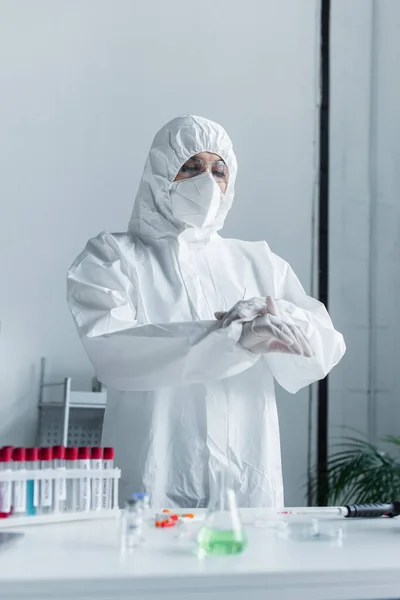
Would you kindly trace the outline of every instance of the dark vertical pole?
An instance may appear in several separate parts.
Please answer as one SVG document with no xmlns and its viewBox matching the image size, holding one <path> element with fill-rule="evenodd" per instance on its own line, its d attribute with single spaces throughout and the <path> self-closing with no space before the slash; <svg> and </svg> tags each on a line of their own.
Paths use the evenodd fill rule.
<svg viewBox="0 0 400 600">
<path fill-rule="evenodd" d="M 330 80 L 330 0 L 321 0 L 322 4 L 321 9 L 321 97 L 320 120 L 319 191 L 319 248 L 318 293 L 320 301 L 328 307 L 329 277 L 329 110 Z M 328 381 L 325 379 L 318 384 L 317 439 L 317 455 L 318 487 L 317 502 L 319 506 L 327 503 L 326 492 L 326 474 L 328 450 Z"/>
</svg>

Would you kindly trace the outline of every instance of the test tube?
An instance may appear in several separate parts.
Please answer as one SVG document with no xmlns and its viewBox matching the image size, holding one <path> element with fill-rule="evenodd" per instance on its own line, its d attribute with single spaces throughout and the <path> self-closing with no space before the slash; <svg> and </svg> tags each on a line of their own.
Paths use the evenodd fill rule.
<svg viewBox="0 0 400 600">
<path fill-rule="evenodd" d="M 12 485 L 11 481 L 5 481 L 0 483 L 0 518 L 5 518 L 9 516 L 11 512 L 12 498 Z M 4 447 L 0 449 L 0 472 L 11 472 L 12 468 L 12 453 L 13 449 L 10 447 Z"/>
<path fill-rule="evenodd" d="M 53 512 L 53 481 L 50 479 L 40 479 L 40 495 L 39 512 L 42 514 L 48 514 Z M 41 447 L 39 451 L 40 469 L 52 469 L 52 448 L 48 447 Z"/>
<path fill-rule="evenodd" d="M 69 512 L 76 512 L 78 509 L 78 483 L 77 479 L 73 478 L 67 478 L 67 491 L 66 510 Z M 78 469 L 78 448 L 74 447 L 67 447 L 66 450 L 66 469 Z"/>
<path fill-rule="evenodd" d="M 36 515 L 39 502 L 39 480 L 30 480 L 28 473 L 27 488 L 27 515 L 31 516 Z M 34 471 L 39 469 L 39 464 L 38 460 L 39 456 L 39 448 L 27 448 L 26 453 L 26 467 L 28 471 Z"/>
<path fill-rule="evenodd" d="M 79 506 L 78 510 L 86 512 L 86 511 L 90 511 L 91 505 L 91 496 L 90 481 L 89 477 L 79 479 Z M 79 468 L 83 470 L 89 470 L 91 466 L 90 462 L 90 447 L 85 446 L 79 448 L 78 453 L 78 458 Z"/>
<path fill-rule="evenodd" d="M 22 516 L 26 514 L 27 502 L 27 481 L 13 481 L 13 515 L 18 516 Z M 26 448 L 14 448 L 12 455 L 13 463 L 13 471 L 19 471 L 27 469 L 25 463 L 26 459 Z"/>
<path fill-rule="evenodd" d="M 140 505 L 140 501 L 135 498 L 133 498 L 125 502 L 125 505 L 122 518 L 121 542 L 123 551 L 124 549 L 130 550 L 139 545 L 143 540 L 143 511 Z"/>
<path fill-rule="evenodd" d="M 112 509 L 112 480 L 109 478 L 103 478 L 103 484 L 102 505 L 103 509 Z M 114 448 L 110 447 L 105 447 L 103 450 L 103 470 L 109 470 L 114 468 Z"/>
<path fill-rule="evenodd" d="M 66 479 L 64 478 L 54 480 L 54 508 L 56 512 L 62 512 L 66 510 Z M 65 452 L 65 447 L 61 445 L 53 446 L 53 468 L 61 471 L 66 469 Z"/>
<path fill-rule="evenodd" d="M 102 510 L 102 479 L 99 477 L 92 477 L 91 502 L 91 506 L 93 510 Z M 101 470 L 103 466 L 103 451 L 101 447 L 91 447 L 91 470 Z"/>
</svg>

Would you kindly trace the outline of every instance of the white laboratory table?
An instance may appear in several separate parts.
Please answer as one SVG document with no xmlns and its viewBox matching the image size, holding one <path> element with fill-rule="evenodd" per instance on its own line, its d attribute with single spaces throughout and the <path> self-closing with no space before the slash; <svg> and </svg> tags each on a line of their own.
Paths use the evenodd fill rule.
<svg viewBox="0 0 400 600">
<path fill-rule="evenodd" d="M 0 551 L 0 600 L 116 600 L 120 599 L 173 600 L 400 600 L 400 519 L 348 520 L 336 517 L 334 523 L 343 527 L 342 541 L 290 541 L 279 538 L 274 528 L 263 529 L 247 526 L 249 548 L 241 555 L 200 560 L 193 554 L 190 543 L 176 540 L 173 529 L 151 530 L 145 544 L 130 554 L 120 552 L 118 525 L 115 521 L 69 523 L 25 528 L 24 537 Z M 243 511 L 244 522 L 251 522 L 255 511 L 248 509 Z"/>
</svg>

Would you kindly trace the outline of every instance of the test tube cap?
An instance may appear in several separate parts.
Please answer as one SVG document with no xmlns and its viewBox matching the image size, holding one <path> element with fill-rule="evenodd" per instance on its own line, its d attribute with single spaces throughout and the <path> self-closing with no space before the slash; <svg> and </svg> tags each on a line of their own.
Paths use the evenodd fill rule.
<svg viewBox="0 0 400 600">
<path fill-rule="evenodd" d="M 101 447 L 92 447 L 91 450 L 91 459 L 95 459 L 94 460 L 103 458 L 103 451 Z"/>
<path fill-rule="evenodd" d="M 77 460 L 78 456 L 78 448 L 76 447 L 67 447 L 65 457 L 66 455 L 66 460 L 70 460 L 69 461 L 73 460 Z"/>
<path fill-rule="evenodd" d="M 106 460 L 113 460 L 114 458 L 114 448 L 112 447 L 105 447 L 103 450 L 103 459 Z"/>
<path fill-rule="evenodd" d="M 26 459 L 26 449 L 21 447 L 19 447 L 13 449 L 12 456 L 13 461 L 18 462 L 24 462 Z"/>
<path fill-rule="evenodd" d="M 26 461 L 33 462 L 38 461 L 39 455 L 39 448 L 36 447 L 26 448 Z"/>
<path fill-rule="evenodd" d="M 90 459 L 90 447 L 88 446 L 83 446 L 78 448 L 78 458 L 82 460 Z"/>
<path fill-rule="evenodd" d="M 62 445 L 55 445 L 57 446 L 53 446 L 53 459 L 57 459 L 61 460 L 65 459 L 65 447 Z"/>
<path fill-rule="evenodd" d="M 53 456 L 53 449 L 50 447 L 42 447 L 40 448 L 39 449 L 39 459 L 42 461 L 47 461 L 52 460 Z"/>
<path fill-rule="evenodd" d="M 11 447 L 4 447 L 0 449 L 0 462 L 9 462 L 12 460 L 13 448 Z"/>
</svg>

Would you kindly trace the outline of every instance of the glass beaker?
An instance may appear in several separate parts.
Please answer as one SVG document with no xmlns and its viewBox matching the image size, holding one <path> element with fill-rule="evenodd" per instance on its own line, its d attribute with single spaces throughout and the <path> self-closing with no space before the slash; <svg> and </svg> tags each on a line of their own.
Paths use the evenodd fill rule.
<svg viewBox="0 0 400 600">
<path fill-rule="evenodd" d="M 211 504 L 203 526 L 201 528 L 197 537 L 197 542 L 198 552 L 200 556 L 209 555 L 228 555 L 240 553 L 246 548 L 247 540 L 240 517 L 234 490 L 227 482 L 227 474 L 224 470 L 216 473 L 217 479 L 217 497 Z"/>
</svg>

